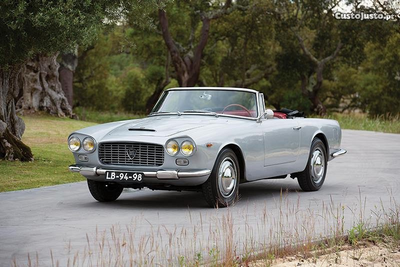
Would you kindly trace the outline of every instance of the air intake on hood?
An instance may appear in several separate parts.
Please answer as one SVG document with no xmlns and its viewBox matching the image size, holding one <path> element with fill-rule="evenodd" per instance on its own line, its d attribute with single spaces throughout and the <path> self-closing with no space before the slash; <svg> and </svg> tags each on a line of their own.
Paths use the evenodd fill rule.
<svg viewBox="0 0 400 267">
<path fill-rule="evenodd" d="M 143 131 L 154 132 L 157 131 L 153 129 L 139 128 L 130 128 L 127 130 L 132 131 Z"/>
</svg>

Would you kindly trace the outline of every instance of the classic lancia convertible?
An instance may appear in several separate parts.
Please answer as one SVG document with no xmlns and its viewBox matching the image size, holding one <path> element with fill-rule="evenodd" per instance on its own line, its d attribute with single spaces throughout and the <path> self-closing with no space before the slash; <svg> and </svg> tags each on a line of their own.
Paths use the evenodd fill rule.
<svg viewBox="0 0 400 267">
<path fill-rule="evenodd" d="M 276 112 L 265 108 L 264 95 L 252 89 L 196 87 L 197 88 L 174 88 L 165 91 L 148 117 L 141 119 L 113 122 L 90 127 L 73 132 L 68 139 L 68 145 L 74 156 L 76 163 L 68 168 L 73 172 L 78 172 L 87 178 L 89 190 L 97 201 L 103 202 L 116 200 L 125 188 L 148 188 L 154 190 L 196 190 L 202 192 L 207 203 L 212 207 L 225 207 L 234 204 L 238 197 L 240 184 L 262 179 L 283 178 L 289 175 L 297 179 L 302 191 L 315 191 L 320 189 L 326 177 L 328 161 L 346 153 L 340 146 L 341 140 L 341 129 L 337 121 L 324 119 L 316 119 L 300 117 L 297 111 Z"/>
</svg>

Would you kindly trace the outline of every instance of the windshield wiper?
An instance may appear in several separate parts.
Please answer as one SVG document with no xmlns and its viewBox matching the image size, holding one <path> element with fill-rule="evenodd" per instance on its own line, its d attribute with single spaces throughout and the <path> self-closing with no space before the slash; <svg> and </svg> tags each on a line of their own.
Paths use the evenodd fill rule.
<svg viewBox="0 0 400 267">
<path fill-rule="evenodd" d="M 153 112 L 150 113 L 149 116 L 158 115 L 167 115 L 172 114 L 180 116 L 183 114 L 191 114 L 195 113 L 200 114 L 205 114 L 214 116 L 218 117 L 218 114 L 214 112 L 205 110 L 183 110 L 185 111 L 169 112 L 165 111 Z"/>
<path fill-rule="evenodd" d="M 211 111 L 203 110 L 184 110 L 183 113 L 212 113 Z"/>
<path fill-rule="evenodd" d="M 165 114 L 177 114 L 177 112 L 170 112 L 164 111 L 160 111 L 158 112 L 152 112 L 148 115 L 152 115 Z"/>
<path fill-rule="evenodd" d="M 214 116 L 218 116 L 218 114 L 212 111 L 202 110 L 184 110 L 183 113 L 196 113 L 205 114 L 209 114 Z"/>
</svg>

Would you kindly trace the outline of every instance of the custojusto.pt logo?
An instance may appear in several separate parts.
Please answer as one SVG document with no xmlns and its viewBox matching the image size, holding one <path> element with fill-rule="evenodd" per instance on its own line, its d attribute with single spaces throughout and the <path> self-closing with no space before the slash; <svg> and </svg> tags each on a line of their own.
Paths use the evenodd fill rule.
<svg viewBox="0 0 400 267">
<path fill-rule="evenodd" d="M 334 17 L 339 20 L 381 20 L 392 21 L 397 20 L 399 19 L 399 15 L 389 14 L 385 14 L 380 12 L 372 13 L 361 12 L 353 13 L 355 12 L 348 13 L 338 12 L 334 12 Z"/>
</svg>

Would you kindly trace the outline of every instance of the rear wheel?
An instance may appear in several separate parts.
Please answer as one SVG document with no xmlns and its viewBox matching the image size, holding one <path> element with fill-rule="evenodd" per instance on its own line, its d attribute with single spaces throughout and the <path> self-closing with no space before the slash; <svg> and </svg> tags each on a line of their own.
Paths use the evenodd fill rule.
<svg viewBox="0 0 400 267">
<path fill-rule="evenodd" d="M 91 180 L 87 180 L 88 184 L 88 187 L 90 192 L 95 199 L 100 202 L 106 202 L 115 201 L 121 194 L 123 190 L 123 187 L 117 184 L 112 184 L 105 182 L 100 182 Z"/>
<path fill-rule="evenodd" d="M 238 197 L 238 190 L 240 179 L 240 168 L 236 154 L 229 148 L 224 148 L 221 152 L 217 158 L 216 163 L 210 176 L 206 183 L 203 184 L 202 188 L 203 194 L 208 204 L 212 207 L 226 207 L 234 204 Z"/>
<path fill-rule="evenodd" d="M 309 157 L 307 165 L 305 170 L 297 175 L 298 182 L 300 186 L 303 191 L 315 191 L 319 190 L 322 186 L 324 182 L 327 171 L 327 155 L 325 146 L 323 142 L 319 138 L 315 138 L 312 143 Z"/>
</svg>

